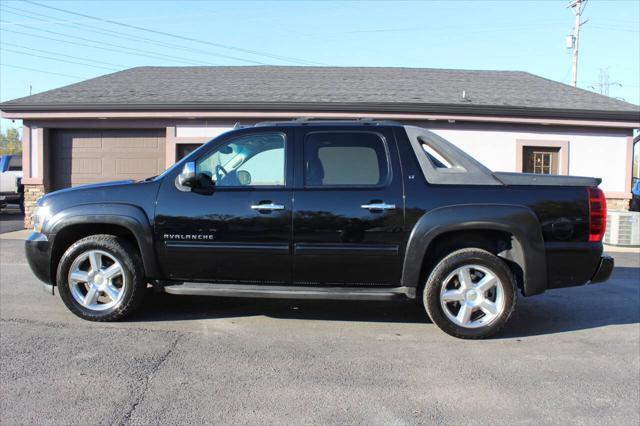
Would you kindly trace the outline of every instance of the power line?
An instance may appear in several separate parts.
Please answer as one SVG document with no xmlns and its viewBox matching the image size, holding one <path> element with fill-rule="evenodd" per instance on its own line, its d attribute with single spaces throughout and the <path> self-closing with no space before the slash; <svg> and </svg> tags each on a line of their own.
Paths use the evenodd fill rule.
<svg viewBox="0 0 640 426">
<path fill-rule="evenodd" d="M 11 25 L 19 25 L 44 23 L 49 22 L 37 17 L 40 16 L 46 18 L 53 18 L 52 16 L 34 12 L 27 11 L 17 8 L 4 5 L 0 5 L 0 9 L 4 9 L 5 13 L 9 13 L 13 15 L 34 19 L 39 22 L 30 21 L 29 23 L 21 22 L 12 22 Z M 103 30 L 83 24 L 65 21 L 59 22 L 69 26 L 80 28 L 84 31 L 90 30 L 93 32 L 108 34 L 109 30 Z M 134 41 L 138 41 L 139 39 L 133 36 L 128 37 L 122 34 L 121 38 Z M 22 12 L 24 13 L 17 13 Z"/>
<path fill-rule="evenodd" d="M 132 52 L 121 49 L 115 49 L 103 46 L 97 46 L 55 38 L 37 34 L 33 34 L 20 31 L 9 30 L 0 27 L 0 31 L 24 35 L 37 38 L 55 41 L 72 45 L 92 48 L 100 50 L 116 52 L 117 53 L 122 53 L 139 57 L 146 57 L 158 60 L 167 60 L 181 64 L 185 64 L 184 60 L 173 59 L 169 56 L 167 59 L 167 55 L 162 55 L 149 52 L 143 53 Z M 202 65 L 202 63 L 195 63 L 190 61 L 186 64 L 195 65 Z M 66 36 L 72 38 L 72 36 Z"/>
<path fill-rule="evenodd" d="M 67 60 L 48 56 L 35 54 L 26 52 L 21 52 L 16 50 L 4 48 L 3 50 L 17 54 L 33 57 L 41 58 L 60 62 L 91 67 L 96 68 L 104 69 L 112 71 L 119 71 L 122 69 L 101 66 L 97 65 L 93 65 L 80 62 Z"/>
<path fill-rule="evenodd" d="M 89 59 L 63 54 L 55 52 L 55 56 L 61 56 L 73 59 L 77 59 L 83 61 L 101 64 L 116 67 L 122 68 L 122 66 L 120 65 L 93 59 L 89 60 Z M 17 44 L 10 43 L 4 42 L 0 42 L 1 45 L 5 45 L 33 51 L 43 53 L 49 54 L 54 52 L 50 51 L 42 50 L 29 47 Z"/>
<path fill-rule="evenodd" d="M 112 30 L 101 28 L 96 28 L 89 25 L 77 23 L 70 23 L 67 25 L 78 28 L 83 31 L 88 31 L 92 33 L 100 33 L 112 37 L 121 38 L 138 42 L 145 41 L 159 46 L 172 48 L 212 56 L 244 62 L 256 65 L 266 65 L 264 63 L 228 55 L 220 54 L 214 52 L 193 48 L 172 43 L 155 40 L 148 38 L 139 36 L 135 36 Z M 6 12 L 14 15 L 21 16 L 45 22 L 47 22 L 35 16 L 41 16 L 47 18 L 54 18 L 50 15 L 42 14 L 13 7 L 3 6 Z M 13 22 L 12 24 L 21 26 L 28 25 Z M 13 12 L 16 10 L 27 13 L 28 15 L 21 13 Z M 7 8 L 12 10 L 6 10 Z"/>
<path fill-rule="evenodd" d="M 599 25 L 591 25 L 590 28 L 600 29 L 609 31 L 613 31 L 628 32 L 636 33 L 640 32 L 640 30 L 636 29 L 629 28 L 611 27 Z"/>
<path fill-rule="evenodd" d="M 217 15 L 217 13 L 203 12 L 198 13 L 182 14 L 175 14 L 170 16 L 164 15 L 149 15 L 132 17 L 130 16 L 125 16 L 113 18 L 122 21 L 159 21 L 168 19 L 175 23 L 177 18 L 182 18 L 180 19 Z M 70 20 L 62 18 L 54 18 L 54 20 L 45 22 L 52 24 L 65 24 L 75 22 L 92 22 L 95 21 L 90 19 L 74 20 Z M 6 0 L 17 4 L 19 0 Z M 28 21 L 26 22 L 19 22 L 22 23 L 34 23 Z"/>
<path fill-rule="evenodd" d="M 45 71 L 38 69 L 13 65 L 12 64 L 0 63 L 0 67 L 8 67 L 12 68 L 25 70 L 37 72 L 45 74 L 55 75 L 60 76 L 68 77 L 76 79 L 80 79 L 84 80 L 88 78 L 87 77 L 83 77 L 72 75 L 60 73 L 53 72 L 49 71 Z"/>
<path fill-rule="evenodd" d="M 310 64 L 325 65 L 319 63 L 297 58 L 274 54 L 232 46 L 184 36 L 167 32 L 150 29 L 120 22 L 115 20 L 105 19 L 68 10 L 28 0 L 23 0 L 27 3 L 61 12 L 83 17 L 124 27 L 155 34 L 171 37 L 178 39 L 212 46 L 245 53 L 291 62 L 306 64 Z"/>
<path fill-rule="evenodd" d="M 37 31 L 61 36 L 103 45 L 117 48 L 130 50 L 139 53 L 151 54 L 170 58 L 174 58 L 185 63 L 190 63 L 196 65 L 219 65 L 200 61 L 194 61 L 190 59 L 172 55 L 163 54 L 121 45 L 88 38 L 71 35 L 54 31 L 41 29 L 30 25 L 22 24 L 17 24 L 18 26 Z"/>
</svg>

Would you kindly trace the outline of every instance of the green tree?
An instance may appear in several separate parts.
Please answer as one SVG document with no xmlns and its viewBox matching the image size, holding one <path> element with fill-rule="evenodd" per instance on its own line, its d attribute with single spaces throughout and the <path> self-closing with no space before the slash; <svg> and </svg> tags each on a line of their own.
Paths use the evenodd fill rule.
<svg viewBox="0 0 640 426">
<path fill-rule="evenodd" d="M 9 154 L 16 154 L 21 153 L 22 149 L 22 144 L 20 136 L 18 132 L 15 128 L 8 128 L 6 132 L 0 133 L 0 155 Z"/>
</svg>

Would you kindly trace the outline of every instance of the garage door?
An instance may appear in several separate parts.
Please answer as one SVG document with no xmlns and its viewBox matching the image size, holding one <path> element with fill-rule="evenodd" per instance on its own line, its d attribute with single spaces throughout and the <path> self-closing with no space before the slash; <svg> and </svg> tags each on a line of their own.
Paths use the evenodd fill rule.
<svg viewBox="0 0 640 426">
<path fill-rule="evenodd" d="M 50 141 L 51 177 L 53 189 L 57 189 L 89 183 L 128 179 L 138 180 L 161 173 L 165 168 L 165 129 L 156 130 L 52 130 Z"/>
</svg>

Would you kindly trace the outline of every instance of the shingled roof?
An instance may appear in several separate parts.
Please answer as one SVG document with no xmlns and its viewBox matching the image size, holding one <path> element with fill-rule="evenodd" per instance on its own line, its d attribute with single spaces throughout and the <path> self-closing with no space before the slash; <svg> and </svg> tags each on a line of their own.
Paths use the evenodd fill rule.
<svg viewBox="0 0 640 426">
<path fill-rule="evenodd" d="M 640 115 L 640 107 L 591 92 L 575 88 L 525 72 L 513 71 L 486 71 L 408 68 L 243 66 L 239 67 L 138 67 L 114 73 L 38 94 L 2 103 L 0 109 L 7 112 L 25 111 L 186 110 L 276 110 L 451 113 L 456 114 L 497 114 L 527 116 L 552 116 L 601 119 L 637 120 Z"/>
</svg>

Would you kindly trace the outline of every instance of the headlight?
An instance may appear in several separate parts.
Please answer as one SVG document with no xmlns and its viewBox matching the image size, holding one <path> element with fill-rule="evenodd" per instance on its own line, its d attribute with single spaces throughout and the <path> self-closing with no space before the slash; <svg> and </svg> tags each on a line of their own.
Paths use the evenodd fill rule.
<svg viewBox="0 0 640 426">
<path fill-rule="evenodd" d="M 48 206 L 37 206 L 32 217 L 33 229 L 37 232 L 41 232 L 44 224 L 50 215 L 50 211 Z"/>
</svg>

